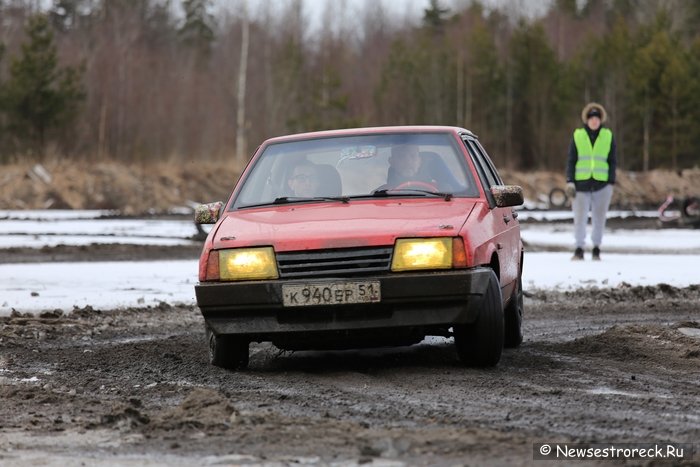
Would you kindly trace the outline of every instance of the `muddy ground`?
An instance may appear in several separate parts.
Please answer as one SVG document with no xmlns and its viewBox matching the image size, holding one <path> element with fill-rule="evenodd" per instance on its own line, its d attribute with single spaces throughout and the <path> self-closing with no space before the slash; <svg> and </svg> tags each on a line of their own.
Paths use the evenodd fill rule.
<svg viewBox="0 0 700 467">
<path fill-rule="evenodd" d="M 201 316 L 195 307 L 163 303 L 155 308 L 119 310 L 58 310 L 34 316 L 17 314 L 0 321 L 0 465 L 304 465 L 532 465 L 533 443 L 549 441 L 594 443 L 649 442 L 700 442 L 700 287 L 680 289 L 662 285 L 653 287 L 624 286 L 613 289 L 589 289 L 573 292 L 527 291 L 525 341 L 520 349 L 506 350 L 497 369 L 466 369 L 459 364 L 451 340 L 437 339 L 413 347 L 335 352 L 281 352 L 268 344 L 253 344 L 250 369 L 238 373 L 209 366 Z M 104 257 L 123 255 L 154 259 L 172 252 L 144 247 L 118 251 L 102 245 Z M 43 252 L 56 258 L 84 260 L 90 257 L 83 249 L 65 247 Z M 5 260 L 14 254 L 17 262 L 37 261 L 36 253 L 4 251 Z M 700 465 L 699 456 L 677 465 Z M 634 461 L 630 465 L 659 465 L 649 461 Z"/>
</svg>

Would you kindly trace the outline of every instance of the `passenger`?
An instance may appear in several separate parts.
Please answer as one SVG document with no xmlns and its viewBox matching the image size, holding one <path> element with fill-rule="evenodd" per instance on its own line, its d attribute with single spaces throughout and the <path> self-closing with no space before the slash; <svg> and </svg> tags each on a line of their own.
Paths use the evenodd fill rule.
<svg viewBox="0 0 700 467">
<path fill-rule="evenodd" d="M 300 197 L 314 197 L 318 195 L 319 183 L 318 172 L 315 164 L 307 161 L 303 161 L 299 163 L 292 169 L 291 174 L 287 182 L 293 196 Z"/>
</svg>

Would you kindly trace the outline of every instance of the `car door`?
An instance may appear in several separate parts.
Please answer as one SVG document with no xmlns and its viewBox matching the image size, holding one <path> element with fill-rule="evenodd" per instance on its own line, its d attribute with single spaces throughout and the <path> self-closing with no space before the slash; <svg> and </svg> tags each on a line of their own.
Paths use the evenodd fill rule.
<svg viewBox="0 0 700 467">
<path fill-rule="evenodd" d="M 490 190 L 492 186 L 504 184 L 488 155 L 478 140 L 471 138 L 463 138 L 464 142 L 472 158 L 487 197 L 492 214 L 491 224 L 500 266 L 500 280 L 502 289 L 506 298 L 515 285 L 520 270 L 520 229 L 517 214 L 513 207 L 497 207 Z"/>
</svg>

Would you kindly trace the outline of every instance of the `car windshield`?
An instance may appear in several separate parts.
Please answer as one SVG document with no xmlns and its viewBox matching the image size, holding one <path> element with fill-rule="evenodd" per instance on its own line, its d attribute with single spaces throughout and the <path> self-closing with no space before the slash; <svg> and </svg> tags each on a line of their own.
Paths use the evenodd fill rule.
<svg viewBox="0 0 700 467">
<path fill-rule="evenodd" d="M 478 191 L 466 161 L 453 136 L 446 133 L 394 133 L 322 138 L 272 144 L 266 147 L 246 177 L 233 205 L 232 209 L 283 203 L 335 200 L 346 202 L 350 199 L 383 196 L 416 196 L 478 197 Z"/>
</svg>

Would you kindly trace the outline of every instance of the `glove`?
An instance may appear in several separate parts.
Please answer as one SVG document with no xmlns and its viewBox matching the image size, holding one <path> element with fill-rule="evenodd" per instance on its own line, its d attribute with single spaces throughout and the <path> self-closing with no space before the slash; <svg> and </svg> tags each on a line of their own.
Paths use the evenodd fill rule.
<svg viewBox="0 0 700 467">
<path fill-rule="evenodd" d="M 565 191 L 566 195 L 570 198 L 574 198 L 576 195 L 576 188 L 574 183 L 572 182 L 568 182 L 566 186 Z"/>
</svg>

